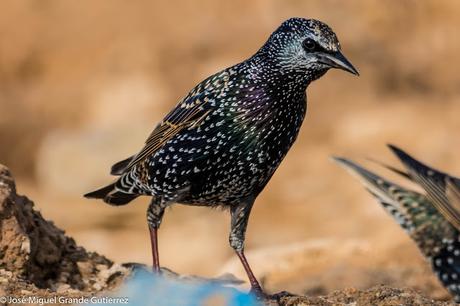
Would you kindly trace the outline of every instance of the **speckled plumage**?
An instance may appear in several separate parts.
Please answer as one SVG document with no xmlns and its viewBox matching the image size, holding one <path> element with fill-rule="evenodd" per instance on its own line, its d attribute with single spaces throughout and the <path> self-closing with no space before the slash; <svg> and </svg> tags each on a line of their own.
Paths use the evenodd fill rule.
<svg viewBox="0 0 460 306">
<path fill-rule="evenodd" d="M 114 165 L 111 172 L 121 176 L 115 183 L 86 195 L 88 197 L 102 198 L 105 202 L 116 205 L 125 204 L 140 194 L 154 197 L 147 214 L 150 226 L 159 227 L 164 208 L 174 202 L 191 205 L 228 207 L 232 215 L 232 230 L 230 236 L 230 244 L 237 252 L 242 251 L 247 220 L 254 200 L 263 189 L 295 141 L 306 113 L 306 89 L 309 84 L 323 75 L 331 68 L 338 68 L 357 74 L 353 67 L 340 52 L 340 46 L 336 36 L 328 26 L 316 20 L 292 18 L 282 24 L 255 55 L 240 63 L 217 73 L 202 81 L 183 99 L 176 106 L 155 129 L 148 138 L 144 147 L 138 154 Z"/>
<path fill-rule="evenodd" d="M 118 190 L 156 196 L 160 195 L 167 200 L 196 205 L 236 205 L 249 196 L 256 196 L 263 188 L 295 140 L 306 112 L 306 99 L 305 90 L 308 83 L 325 73 L 325 69 L 291 71 L 287 66 L 291 58 L 283 53 L 279 59 L 278 45 L 286 44 L 286 39 L 292 39 L 290 35 L 299 35 L 307 29 L 302 29 L 303 24 L 299 22 L 298 33 L 288 30 L 292 28 L 284 24 L 281 28 L 285 35 L 273 35 L 266 46 L 250 59 L 216 74 L 205 80 L 192 90 L 165 119 L 166 125 L 177 124 L 190 114 L 189 124 L 177 129 L 177 133 L 167 141 L 161 144 L 161 148 L 142 158 L 136 158 L 130 171 L 123 175 L 116 186 Z M 325 45 L 337 48 L 336 36 L 325 25 L 322 30 L 327 32 L 329 40 L 323 39 Z M 317 34 L 322 33 L 315 27 Z M 297 23 L 295 19 L 290 23 Z"/>
<path fill-rule="evenodd" d="M 457 226 L 459 220 L 450 223 L 451 218 L 445 210 L 440 210 L 439 205 L 434 203 L 444 200 L 449 210 L 456 210 L 460 208 L 460 181 L 456 178 L 422 164 L 403 151 L 393 146 L 389 146 L 400 159 L 406 168 L 407 173 L 385 165 L 389 169 L 394 171 L 419 185 L 425 190 L 426 194 L 419 193 L 400 186 L 369 171 L 349 160 L 336 157 L 336 161 L 357 176 L 369 192 L 374 195 L 384 208 L 409 235 L 415 242 L 422 253 L 430 263 L 439 280 L 458 302 L 460 301 L 460 232 Z"/>
</svg>

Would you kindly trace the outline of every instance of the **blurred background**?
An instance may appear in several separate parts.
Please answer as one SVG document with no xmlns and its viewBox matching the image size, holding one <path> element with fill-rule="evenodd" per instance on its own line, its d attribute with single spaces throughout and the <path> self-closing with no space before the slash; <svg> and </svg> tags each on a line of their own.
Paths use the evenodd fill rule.
<svg viewBox="0 0 460 306">
<path fill-rule="evenodd" d="M 249 225 L 246 248 L 252 255 L 255 269 L 270 290 L 288 289 L 320 292 L 347 286 L 364 286 L 371 282 L 395 283 L 391 276 L 402 267 L 413 267 L 413 271 L 426 269 L 415 247 L 398 226 L 355 180 L 329 160 L 330 155 L 341 155 L 357 159 L 367 157 L 396 162 L 384 145 L 393 142 L 430 164 L 455 174 L 460 174 L 460 118 L 460 40 L 458 36 L 460 3 L 453 1 L 341 1 L 337 0 L 173 1 L 21 1 L 14 0 L 0 3 L 0 162 L 10 167 L 17 180 L 19 193 L 28 195 L 47 218 L 52 220 L 88 249 L 99 252 L 116 261 L 150 263 L 150 249 L 145 214 L 148 198 L 141 198 L 127 206 L 115 207 L 82 198 L 84 193 L 111 181 L 108 172 L 112 164 L 138 151 L 152 129 L 168 110 L 196 84 L 209 75 L 251 56 L 283 20 L 296 16 L 320 19 L 332 27 L 340 39 L 344 53 L 359 70 L 362 76 L 357 78 L 341 71 L 332 71 L 309 87 L 309 111 L 297 142 L 256 203 Z M 178 272 L 213 276 L 227 271 L 243 276 L 228 244 L 229 215 L 216 210 L 175 206 L 167 212 L 160 233 L 160 255 L 162 264 Z M 329 272 L 336 283 L 318 283 L 318 276 Z M 350 276 L 351 266 L 372 271 Z"/>
</svg>

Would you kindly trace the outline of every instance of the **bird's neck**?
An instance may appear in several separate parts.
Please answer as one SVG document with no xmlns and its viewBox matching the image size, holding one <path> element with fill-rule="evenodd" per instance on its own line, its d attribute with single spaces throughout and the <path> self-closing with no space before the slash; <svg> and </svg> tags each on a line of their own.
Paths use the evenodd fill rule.
<svg viewBox="0 0 460 306">
<path fill-rule="evenodd" d="M 257 53 L 246 62 L 249 77 L 251 77 L 254 81 L 268 86 L 280 92 L 293 94 L 296 93 L 303 94 L 311 82 L 319 78 L 326 73 L 326 70 L 317 72 L 305 71 L 297 69 L 286 67 L 280 64 L 276 57 L 266 55 L 262 50 Z"/>
</svg>

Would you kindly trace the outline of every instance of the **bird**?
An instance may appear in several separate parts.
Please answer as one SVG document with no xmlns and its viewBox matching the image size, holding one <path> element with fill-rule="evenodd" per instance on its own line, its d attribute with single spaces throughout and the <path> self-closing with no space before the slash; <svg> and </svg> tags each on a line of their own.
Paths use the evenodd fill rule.
<svg viewBox="0 0 460 306">
<path fill-rule="evenodd" d="M 154 129 L 138 153 L 113 165 L 110 173 L 118 177 L 114 182 L 100 189 L 86 194 L 86 198 L 96 198 L 113 205 L 124 205 L 139 196 L 150 196 L 151 200 L 147 212 L 147 222 L 149 227 L 154 271 L 160 272 L 158 249 L 158 232 L 165 209 L 175 203 L 195 206 L 220 207 L 231 212 L 229 243 L 239 258 L 248 276 L 252 292 L 261 297 L 264 293 L 245 256 L 244 249 L 245 234 L 251 210 L 256 199 L 268 182 L 295 141 L 306 113 L 306 89 L 311 82 L 321 77 L 331 68 L 341 69 L 355 75 L 360 74 L 343 54 L 337 36 L 328 25 L 316 19 L 290 18 L 282 23 L 255 54 L 242 62 L 209 76 L 193 88 L 164 118 Z"/>
<path fill-rule="evenodd" d="M 460 219 L 458 218 L 460 210 L 460 179 L 426 165 L 394 145 L 389 145 L 390 149 L 399 159 L 405 167 L 404 171 L 380 162 L 378 164 L 400 175 L 421 187 L 424 192 L 419 192 L 400 186 L 364 168 L 358 164 L 346 158 L 334 157 L 335 161 L 358 178 L 366 188 L 414 241 L 423 255 L 430 264 L 432 269 L 442 284 L 454 298 L 456 302 L 460 302 Z"/>
</svg>

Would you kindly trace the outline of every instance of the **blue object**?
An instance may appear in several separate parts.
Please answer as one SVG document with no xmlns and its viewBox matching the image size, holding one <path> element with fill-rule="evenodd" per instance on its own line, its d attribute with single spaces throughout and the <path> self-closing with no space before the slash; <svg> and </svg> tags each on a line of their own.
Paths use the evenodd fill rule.
<svg viewBox="0 0 460 306">
<path fill-rule="evenodd" d="M 241 292 L 233 288 L 227 287 L 214 282 L 199 282 L 195 283 L 169 279 L 160 276 L 156 276 L 144 271 L 138 271 L 134 277 L 125 284 L 117 294 L 110 297 L 97 297 L 91 300 L 87 305 L 119 305 L 142 306 L 228 306 L 261 306 L 252 295 Z M 119 301 L 114 299 L 120 298 Z"/>
</svg>

